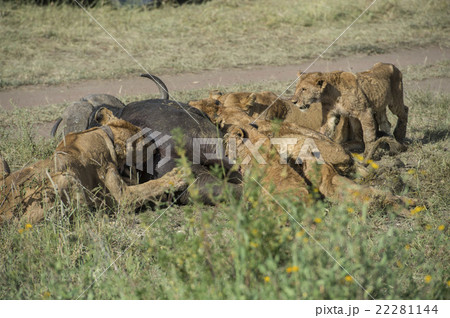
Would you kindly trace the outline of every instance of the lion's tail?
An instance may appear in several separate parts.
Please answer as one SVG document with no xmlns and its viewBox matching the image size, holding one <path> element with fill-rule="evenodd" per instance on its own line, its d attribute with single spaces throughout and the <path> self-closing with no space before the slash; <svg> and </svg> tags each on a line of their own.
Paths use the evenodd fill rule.
<svg viewBox="0 0 450 318">
<path fill-rule="evenodd" d="M 394 100 L 394 104 L 396 104 L 400 106 L 398 107 L 403 107 L 404 103 L 403 98 L 403 86 L 402 73 L 396 66 L 392 64 L 391 85 L 391 89 L 393 96 Z"/>
</svg>

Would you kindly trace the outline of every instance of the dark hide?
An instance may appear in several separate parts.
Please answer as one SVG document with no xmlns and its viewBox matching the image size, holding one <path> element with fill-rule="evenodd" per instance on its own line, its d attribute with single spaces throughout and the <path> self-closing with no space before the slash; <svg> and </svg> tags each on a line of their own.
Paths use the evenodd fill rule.
<svg viewBox="0 0 450 318">
<path fill-rule="evenodd" d="M 160 145 L 153 154 L 151 162 L 152 167 L 146 167 L 147 172 L 141 172 L 140 178 L 141 182 L 159 178 L 176 167 L 176 160 L 179 156 L 175 150 L 175 143 L 172 137 L 172 129 L 179 128 L 183 133 L 183 141 L 185 153 L 189 161 L 193 162 L 194 138 L 223 138 L 222 134 L 203 112 L 186 104 L 178 103 L 173 101 L 160 99 L 154 99 L 130 103 L 115 115 L 143 129 L 149 128 L 150 132 L 146 135 L 156 132 L 161 133 L 151 142 L 156 142 L 164 136 L 171 136 L 168 140 Z M 211 190 L 213 197 L 221 195 L 223 190 L 223 181 L 213 176 L 208 170 L 211 166 L 219 165 L 227 176 L 233 193 L 236 197 L 240 196 L 241 186 L 236 184 L 241 183 L 241 176 L 237 171 L 230 172 L 232 166 L 224 156 L 225 160 L 219 159 L 207 159 L 205 154 L 212 154 L 216 152 L 216 145 L 202 145 L 200 153 L 200 164 L 192 164 L 192 170 L 195 176 L 199 178 L 198 182 L 201 198 L 204 203 L 211 204 Z M 158 163 L 169 154 L 170 160 L 159 168 Z M 92 126 L 96 125 L 95 120 L 91 120 Z M 166 153 L 166 149 L 170 149 L 170 154 Z M 185 197 L 180 200 L 186 202 Z"/>
<path fill-rule="evenodd" d="M 193 163 L 193 146 L 194 138 L 223 138 L 222 134 L 203 112 L 186 104 L 181 104 L 168 100 L 169 96 L 166 86 L 158 77 L 148 74 L 143 76 L 149 78 L 158 85 L 162 99 L 154 99 L 130 103 L 126 106 L 114 96 L 102 94 L 90 95 L 69 106 L 52 129 L 53 137 L 58 130 L 66 134 L 73 131 L 81 131 L 98 125 L 95 119 L 95 114 L 100 108 L 105 107 L 112 111 L 116 117 L 126 120 L 143 129 L 147 128 L 151 130 L 147 135 L 157 131 L 161 134 L 145 146 L 150 146 L 164 136 L 172 136 L 172 130 L 179 127 L 183 133 L 184 150 L 188 159 Z M 240 184 L 242 179 L 241 174 L 235 171 L 229 172 L 232 166 L 227 159 L 207 159 L 205 154 L 211 154 L 216 152 L 216 145 L 202 145 L 200 153 L 200 164 L 192 164 L 192 171 L 198 179 L 197 183 L 199 187 L 201 200 L 205 203 L 209 204 L 213 203 L 212 197 L 219 196 L 223 193 L 223 180 L 214 176 L 209 172 L 209 168 L 216 165 L 222 168 L 223 173 L 227 176 L 233 195 L 239 197 L 242 189 Z M 147 158 L 146 166 L 139 174 L 139 181 L 143 182 L 159 178 L 174 168 L 179 157 L 175 150 L 174 140 L 171 138 L 155 149 L 151 158 Z M 163 165 L 159 166 L 163 159 L 167 157 L 166 149 L 171 149 L 169 161 Z M 124 178 L 133 176 L 129 169 L 123 169 Z M 187 203 L 187 194 L 180 198 L 181 203 Z"/>
</svg>

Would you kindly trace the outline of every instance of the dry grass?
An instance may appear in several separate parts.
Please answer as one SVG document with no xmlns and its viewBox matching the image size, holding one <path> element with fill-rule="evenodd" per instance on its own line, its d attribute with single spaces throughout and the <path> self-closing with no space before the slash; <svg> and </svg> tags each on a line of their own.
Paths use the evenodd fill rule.
<svg viewBox="0 0 450 318">
<path fill-rule="evenodd" d="M 171 208 L 144 234 L 147 228 L 164 209 L 149 210 L 139 214 L 99 210 L 87 211 L 57 204 L 48 212 L 46 221 L 26 231 L 21 222 L 5 225 L 0 233 L 0 299 L 76 299 L 105 268 L 133 242 L 132 246 L 82 298 L 97 299 L 318 299 L 361 299 L 370 297 L 353 281 L 345 279 L 346 273 L 284 213 L 276 213 L 277 205 L 271 200 L 265 201 L 258 186 L 250 182 L 246 189 L 246 199 L 208 207 L 195 202 L 187 206 Z M 410 108 L 408 136 L 411 143 L 407 152 L 394 157 L 386 156 L 376 163 L 380 166 L 366 182 L 420 199 L 428 208 L 408 218 L 396 217 L 381 207 L 369 213 L 364 207 L 337 205 L 321 202 L 309 209 L 279 198 L 287 210 L 377 299 L 449 299 L 448 212 L 450 189 L 447 177 L 450 173 L 450 164 L 448 155 L 450 123 L 447 115 L 450 95 L 418 91 L 409 93 L 406 101 Z M 44 119 L 52 113 L 35 113 L 43 117 L 32 119 L 26 109 L 7 114 L 11 123 L 17 125 L 15 129 L 0 126 L 0 150 L 15 169 L 49 155 L 55 147 L 55 142 L 43 139 L 36 141 L 30 129 L 33 120 Z M 259 90 L 283 91 L 287 83 L 257 83 L 223 88 L 228 91 Z M 207 90 L 177 92 L 176 97 L 184 101 L 207 96 Z M 60 215 L 76 214 L 72 223 Z M 64 105 L 55 105 L 52 111 L 62 109 Z M 129 97 L 128 101 L 145 97 Z M 321 223 L 313 222 L 320 217 Z"/>
<path fill-rule="evenodd" d="M 408 81 L 415 80 L 422 80 L 430 78 L 448 78 L 450 73 L 450 60 L 444 60 L 435 64 L 419 65 L 412 65 L 408 66 L 406 70 L 403 70 L 404 80 Z"/>
<path fill-rule="evenodd" d="M 244 68 L 254 65 L 279 65 L 297 63 L 316 57 L 369 5 L 368 0 L 359 0 L 351 3 L 343 0 L 310 2 L 283 0 L 270 0 L 248 1 L 226 0 L 175 8 L 168 6 L 150 11 L 139 9 L 103 7 L 88 10 L 145 68 L 156 74 L 236 67 Z M 6 1 L 0 11 L 0 87 L 7 87 L 41 83 L 52 84 L 96 78 L 118 78 L 141 71 L 137 65 L 83 11 L 75 6 L 56 6 L 38 7 L 30 5 L 16 5 Z M 437 43 L 448 47 L 449 15 L 449 1 L 402 0 L 398 1 L 378 1 L 323 57 L 328 58 L 358 53 L 367 54 L 380 53 L 402 47 L 423 46 Z"/>
</svg>

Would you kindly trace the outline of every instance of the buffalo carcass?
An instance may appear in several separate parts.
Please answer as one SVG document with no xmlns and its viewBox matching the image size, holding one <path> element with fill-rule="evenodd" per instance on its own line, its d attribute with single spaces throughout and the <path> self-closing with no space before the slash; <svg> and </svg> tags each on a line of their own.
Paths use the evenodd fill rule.
<svg viewBox="0 0 450 318">
<path fill-rule="evenodd" d="M 98 109 L 105 107 L 111 110 L 116 116 L 132 123 L 146 132 L 147 147 L 153 147 L 150 159 L 145 163 L 135 163 L 143 168 L 139 173 L 139 182 L 143 182 L 161 177 L 175 167 L 176 159 L 180 157 L 175 150 L 175 143 L 171 132 L 176 128 L 180 129 L 183 135 L 183 144 L 186 157 L 190 160 L 193 173 L 198 179 L 196 182 L 203 202 L 209 204 L 213 203 L 213 198 L 222 194 L 224 186 L 223 181 L 214 176 L 210 172 L 210 168 L 215 165 L 219 165 L 228 179 L 228 183 L 235 196 L 241 196 L 241 174 L 232 170 L 232 165 L 224 155 L 211 159 L 211 154 L 220 153 L 216 148 L 221 146 L 223 135 L 203 112 L 186 104 L 170 100 L 166 85 L 156 75 L 144 74 L 140 76 L 150 78 L 158 85 L 161 95 L 161 99 L 152 99 L 134 102 L 125 106 L 122 102 L 113 96 L 102 94 L 90 95 L 71 105 L 67 108 L 60 119 L 52 130 L 52 135 L 56 135 L 60 131 L 64 134 L 74 131 L 79 131 L 97 126 L 94 115 Z M 186 192 L 179 200 L 180 203 L 186 203 L 188 199 Z M 124 172 L 124 177 L 130 177 L 129 171 Z M 205 144 L 204 139 L 209 139 Z M 208 145 L 208 141 L 213 143 Z"/>
</svg>

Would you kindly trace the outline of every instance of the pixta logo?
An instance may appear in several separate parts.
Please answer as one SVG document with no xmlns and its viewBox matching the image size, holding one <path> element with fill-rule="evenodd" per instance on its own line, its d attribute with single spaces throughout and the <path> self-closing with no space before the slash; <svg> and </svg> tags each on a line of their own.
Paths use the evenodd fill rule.
<svg viewBox="0 0 450 318">
<path fill-rule="evenodd" d="M 126 158 L 126 164 L 129 166 L 135 166 L 137 170 L 144 171 L 153 175 L 155 166 L 153 161 L 156 154 L 157 148 L 159 153 L 163 155 L 157 163 L 156 167 L 159 168 L 169 162 L 171 158 L 172 149 L 170 141 L 172 137 L 168 135 L 164 135 L 158 131 L 153 131 L 149 128 L 144 128 L 138 133 L 129 138 L 126 143 L 126 149 L 127 153 Z"/>
<path fill-rule="evenodd" d="M 296 164 L 301 164 L 305 161 L 314 161 L 320 164 L 325 163 L 317 146 L 312 138 L 261 138 L 253 142 L 247 138 L 240 139 L 232 137 L 226 140 L 227 149 L 224 149 L 224 140 L 221 138 L 193 138 L 192 143 L 192 158 L 193 164 L 201 164 L 202 160 L 222 160 L 234 164 L 238 162 L 242 165 L 249 164 L 253 159 L 259 164 L 267 164 L 261 152 L 264 144 L 269 141 L 271 146 L 276 148 L 280 156 L 280 164 L 288 164 L 289 159 Z M 160 132 L 146 128 L 127 140 L 127 151 L 126 164 L 129 166 L 135 166 L 137 170 L 144 171 L 153 175 L 154 167 L 159 168 L 168 163 L 172 156 L 172 150 L 173 142 L 170 142 L 172 138 L 170 135 L 164 135 Z M 238 153 L 245 154 L 245 158 L 238 158 Z M 155 166 L 154 161 L 156 157 L 158 160 Z M 238 149 L 240 146 L 246 149 L 242 152 L 242 148 Z"/>
</svg>

